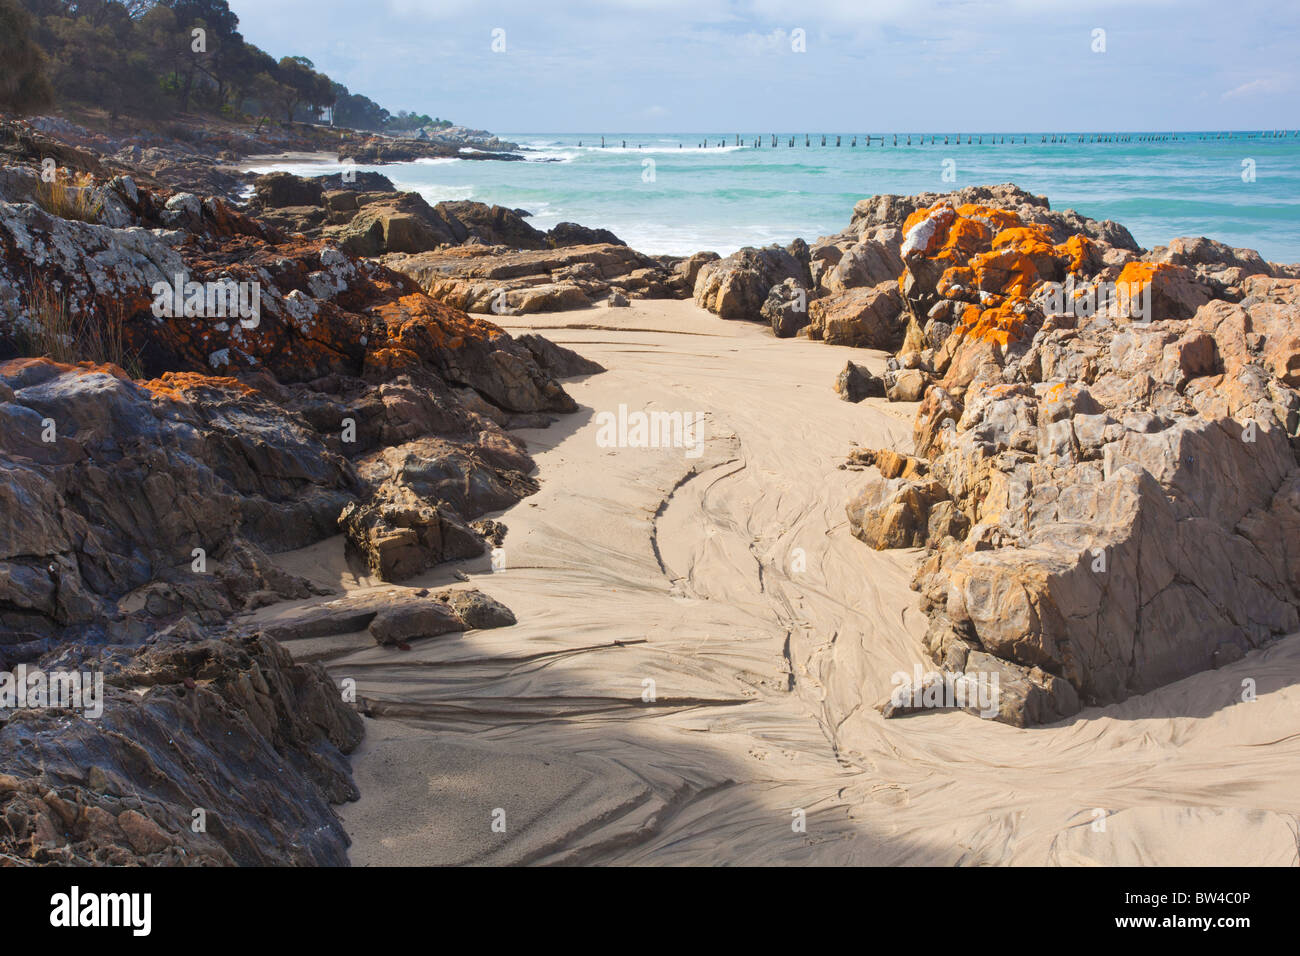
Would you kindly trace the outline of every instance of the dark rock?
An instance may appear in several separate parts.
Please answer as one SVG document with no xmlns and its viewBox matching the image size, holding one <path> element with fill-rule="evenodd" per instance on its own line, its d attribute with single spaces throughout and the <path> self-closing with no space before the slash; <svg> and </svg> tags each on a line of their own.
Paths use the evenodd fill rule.
<svg viewBox="0 0 1300 956">
<path fill-rule="evenodd" d="M 576 223 L 562 222 L 545 233 L 551 245 L 555 247 L 601 244 L 627 245 L 609 230 L 583 226 Z"/>
<path fill-rule="evenodd" d="M 843 400 L 855 403 L 860 402 L 869 397 L 885 397 L 885 387 L 883 381 L 864 367 L 849 361 L 837 377 L 834 387 L 836 392 Z"/>
<path fill-rule="evenodd" d="M 323 188 L 321 181 L 305 179 L 286 172 L 273 172 L 258 177 L 255 183 L 256 196 L 263 207 L 272 209 L 299 206 L 322 206 Z"/>
</svg>

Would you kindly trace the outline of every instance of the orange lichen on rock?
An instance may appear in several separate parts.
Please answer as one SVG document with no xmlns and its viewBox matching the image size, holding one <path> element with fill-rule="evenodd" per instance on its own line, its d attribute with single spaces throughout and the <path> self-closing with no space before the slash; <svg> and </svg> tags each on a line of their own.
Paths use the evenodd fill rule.
<svg viewBox="0 0 1300 956">
<path fill-rule="evenodd" d="M 143 388 L 156 396 L 179 402 L 189 402 L 189 393 L 203 388 L 216 388 L 232 391 L 243 396 L 252 396 L 257 394 L 257 390 L 233 377 L 215 376 L 192 372 L 166 372 L 161 377 L 137 383 Z"/>
<path fill-rule="evenodd" d="M 986 206 L 981 204 L 964 204 L 956 208 L 958 216 L 970 220 L 978 221 L 995 233 L 1023 225 L 1017 213 L 1006 209 Z"/>
<path fill-rule="evenodd" d="M 947 298 L 957 298 L 977 288 L 978 279 L 974 270 L 966 266 L 952 266 L 945 270 L 936 286 L 938 294 Z"/>
<path fill-rule="evenodd" d="M 946 199 L 923 210 L 917 210 L 908 217 L 904 225 L 904 254 L 921 254 L 929 259 L 947 261 L 955 265 L 964 264 L 970 257 L 989 250 L 995 236 L 1018 230 L 1024 230 L 1023 240 L 1034 239 L 1045 242 L 1046 234 L 1035 231 L 1042 227 L 1024 227 L 1018 215 L 1011 211 L 975 204 L 967 204 L 954 208 Z M 1007 242 L 1014 241 L 1015 236 L 1009 236 Z M 1050 241 L 1044 247 L 1050 252 Z"/>
<path fill-rule="evenodd" d="M 955 217 L 955 211 L 950 204 L 945 201 L 941 201 L 923 209 L 916 210 L 905 219 L 902 230 L 904 235 L 908 233 L 916 226 L 946 209 L 951 211 Z"/>
<path fill-rule="evenodd" d="M 1022 312 L 1017 310 L 1016 306 L 1023 303 L 1024 299 L 1010 299 L 993 308 L 983 309 L 973 304 L 967 305 L 958 324 L 953 330 L 953 336 L 1005 346 L 1026 337 L 1027 316 Z"/>
<path fill-rule="evenodd" d="M 1013 249 L 980 254 L 971 259 L 971 269 L 977 278 L 977 287 L 982 291 L 995 294 L 1027 297 L 1041 279 L 1038 267 L 1032 258 Z"/>
<path fill-rule="evenodd" d="M 1037 224 L 1026 226 L 1017 226 L 1004 229 L 993 238 L 992 249 L 996 251 L 1010 246 L 1027 254 L 1054 255 L 1056 251 L 1052 243 L 1050 234 L 1044 226 Z"/>
<path fill-rule="evenodd" d="M 1117 286 L 1126 287 L 1137 293 L 1155 278 L 1158 273 L 1175 271 L 1177 267 L 1169 263 L 1159 263 L 1139 261 L 1130 261 L 1125 265 L 1116 281 Z"/>
<path fill-rule="evenodd" d="M 443 304 L 425 294 L 416 292 L 404 295 L 393 301 L 380 304 L 370 311 L 388 326 L 390 341 L 401 346 L 413 337 L 422 337 L 434 348 L 459 349 L 468 341 L 490 339 L 506 333 L 494 324 Z"/>
<path fill-rule="evenodd" d="M 83 361 L 75 364 L 67 364 L 44 357 L 20 357 L 0 362 L 0 377 L 8 377 L 16 375 L 25 370 L 42 367 L 48 367 L 55 372 L 73 372 L 79 374 L 106 374 L 124 381 L 131 381 L 131 377 L 120 367 L 111 363 L 98 363 Z"/>
<path fill-rule="evenodd" d="M 421 361 L 418 355 L 410 349 L 393 347 L 386 347 L 373 350 L 366 355 L 363 375 L 372 376 L 376 373 L 382 372 L 394 375 L 419 366 Z"/>
<path fill-rule="evenodd" d="M 904 223 L 903 232 L 905 237 L 902 249 L 904 255 L 917 252 L 929 257 L 946 242 L 950 226 L 957 217 L 955 211 L 949 203 L 943 201 L 923 210 L 918 210 L 908 216 Z"/>
<path fill-rule="evenodd" d="M 1087 237 L 1080 234 L 1071 235 L 1064 243 L 1059 244 L 1054 247 L 1056 255 L 1066 259 L 1066 271 L 1072 273 L 1080 271 L 1083 267 L 1092 249 L 1092 241 Z"/>
</svg>

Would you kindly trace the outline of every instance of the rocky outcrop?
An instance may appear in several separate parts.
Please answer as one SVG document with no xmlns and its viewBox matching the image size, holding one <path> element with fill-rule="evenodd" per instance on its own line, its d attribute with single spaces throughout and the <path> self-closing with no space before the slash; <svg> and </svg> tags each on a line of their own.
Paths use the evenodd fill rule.
<svg viewBox="0 0 1300 956">
<path fill-rule="evenodd" d="M 430 158 L 453 158 L 468 160 L 524 161 L 526 157 L 514 150 L 518 148 L 515 144 L 499 143 L 494 146 L 483 145 L 467 148 L 459 143 L 412 139 L 401 139 L 377 135 L 342 144 L 338 151 L 339 161 L 349 160 L 362 165 L 378 165 L 413 161 Z"/>
<path fill-rule="evenodd" d="M 540 249 L 559 244 L 549 241 L 548 236 L 525 221 L 527 213 L 494 205 L 490 206 L 472 201 L 439 202 L 437 209 L 443 216 L 453 217 L 464 225 L 468 237 L 473 236 L 485 244 L 504 246 L 515 249 Z M 574 224 L 564 224 L 572 229 L 568 234 L 572 236 L 585 228 Z M 418 250 L 395 250 L 390 251 L 419 251 Z"/>
<path fill-rule="evenodd" d="M 346 756 L 362 739 L 362 722 L 319 665 L 294 664 L 277 642 L 260 636 L 211 637 L 187 618 L 132 647 L 65 644 L 34 664 L 44 669 L 103 674 L 102 715 L 34 708 L 9 711 L 0 731 L 0 851 L 8 862 L 29 865 L 347 865 L 348 838 L 330 804 L 357 798 Z"/>
<path fill-rule="evenodd" d="M 682 274 L 668 269 L 658 261 L 621 245 L 597 245 L 533 251 L 512 251 L 503 247 L 468 245 L 415 255 L 387 256 L 383 261 L 387 266 L 414 279 L 431 297 L 466 312 L 502 315 L 528 314 L 586 307 L 608 298 L 613 291 L 634 298 L 674 298 L 686 295 Z"/>
<path fill-rule="evenodd" d="M 101 725 L 47 708 L 14 714 L 0 730 L 0 800 L 5 806 L 0 841 L 10 858 L 46 863 L 345 863 L 346 840 L 328 804 L 356 797 L 344 757 L 361 734 L 356 713 L 318 668 L 293 664 L 270 636 L 238 622 L 243 612 L 321 594 L 320 586 L 280 570 L 268 555 L 345 533 L 350 554 L 390 580 L 501 543 L 504 525 L 474 519 L 536 490 L 526 449 L 505 429 L 542 426 L 577 407 L 555 377 L 596 372 L 600 367 L 534 335 L 523 341 L 424 294 L 413 280 L 322 239 L 287 238 L 281 229 L 215 198 L 93 174 L 46 192 L 29 165 L 0 167 L 0 628 L 0 665 L 100 669 L 110 688 Z M 432 613 L 461 629 L 505 624 L 510 613 L 485 596 L 448 595 Z M 265 186 L 265 204 L 316 201 L 293 180 Z M 361 193 L 320 189 L 317 210 L 341 216 Z M 65 362 L 29 355 L 33 345 L 72 354 Z M 392 620 L 374 636 L 387 644 L 404 626 Z M 85 352 L 113 352 L 115 363 L 79 360 Z M 207 831 L 188 829 L 195 810 L 206 813 Z"/>
<path fill-rule="evenodd" d="M 570 222 L 560 222 L 546 233 L 548 244 L 554 247 L 581 246 L 602 244 L 627 245 L 610 231 L 605 229 L 593 228 Z"/>
<path fill-rule="evenodd" d="M 273 172 L 258 177 L 254 185 L 256 198 L 263 209 L 276 209 L 287 207 L 323 206 L 323 186 L 319 181 L 302 178 L 286 172 Z"/>
<path fill-rule="evenodd" d="M 998 674 L 1004 695 L 996 719 L 1021 726 L 1068 717 L 1082 705 L 1110 703 L 1229 661 L 1300 625 L 1300 488 L 1296 318 L 1300 313 L 1300 283 L 1252 253 L 1203 240 L 1177 240 L 1140 260 L 1121 226 L 1085 222 L 1071 235 L 1079 217 L 1052 214 L 1035 198 L 999 186 L 955 197 L 879 197 L 859 204 L 854 222 L 862 231 L 887 229 L 903 215 L 899 291 L 907 328 L 883 379 L 891 400 L 919 400 L 913 445 L 924 466 L 904 475 L 891 452 L 869 456 L 880 469 L 847 506 L 852 531 L 873 548 L 926 548 L 915 583 L 930 619 L 925 648 L 949 675 Z M 1109 282 L 1132 289 L 1134 301 L 1099 309 Z M 812 302 L 813 331 L 836 299 L 831 295 Z"/>
<path fill-rule="evenodd" d="M 831 344 L 892 351 L 902 344 L 905 328 L 901 313 L 903 303 L 895 281 L 890 280 L 875 287 L 853 289 L 814 300 L 809 309 L 809 337 Z"/>
<path fill-rule="evenodd" d="M 747 247 L 725 258 L 705 263 L 698 271 L 694 287 L 695 303 L 725 319 L 763 320 L 762 309 L 772 288 L 788 279 L 793 280 L 800 288 L 807 289 L 811 284 L 808 265 L 787 249 L 775 245 L 759 249 Z"/>
<path fill-rule="evenodd" d="M 790 337 L 809 324 L 808 305 L 808 293 L 794 278 L 787 278 L 782 283 L 772 286 L 760 311 L 763 318 L 770 323 L 774 335 L 780 338 Z"/>
<path fill-rule="evenodd" d="M 366 631 L 381 645 L 394 645 L 447 633 L 511 626 L 517 622 L 508 608 L 476 589 L 468 588 L 449 588 L 437 590 L 400 588 L 376 588 L 351 593 L 336 600 L 312 605 L 278 617 L 263 630 L 267 637 L 286 643 Z"/>
<path fill-rule="evenodd" d="M 432 206 L 417 192 L 398 192 L 387 178 L 371 172 L 352 172 L 347 180 L 342 173 L 306 179 L 281 171 L 257 177 L 251 208 L 261 219 L 289 233 L 328 239 L 352 255 L 371 257 L 392 253 L 419 253 L 469 243 L 505 247 L 511 250 L 538 250 L 599 244 L 625 245 L 611 232 L 565 221 L 545 233 L 529 224 L 527 211 L 470 201 L 445 201 Z"/>
</svg>

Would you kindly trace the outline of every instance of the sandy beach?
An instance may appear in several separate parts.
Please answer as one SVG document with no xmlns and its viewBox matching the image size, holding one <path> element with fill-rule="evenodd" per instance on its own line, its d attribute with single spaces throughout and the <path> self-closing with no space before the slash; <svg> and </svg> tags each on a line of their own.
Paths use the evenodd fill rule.
<svg viewBox="0 0 1300 956">
<path fill-rule="evenodd" d="M 849 535 L 843 504 L 863 476 L 839 466 L 854 445 L 908 449 L 913 405 L 840 402 L 828 384 L 849 356 L 879 371 L 885 354 L 774 338 L 758 325 L 722 321 L 687 302 L 637 301 L 634 306 L 504 319 L 511 333 L 537 331 L 607 366 L 607 373 L 564 382 L 582 409 L 544 430 L 521 431 L 537 464 L 541 491 L 498 516 L 508 527 L 505 570 L 493 573 L 488 558 L 439 567 L 401 587 L 456 585 L 458 572 L 517 612 L 517 626 L 417 641 L 409 652 L 376 646 L 366 633 L 293 644 L 295 655 L 325 661 L 335 681 L 353 678 L 372 715 L 352 762 L 361 800 L 341 807 L 354 865 L 558 863 L 690 864 L 1296 864 L 1300 796 L 1292 783 L 1300 736 L 1291 731 L 1300 694 L 1300 635 L 1284 639 L 1236 663 L 1049 727 L 1021 730 L 954 711 L 886 721 L 873 707 L 890 694 L 893 673 L 927 666 L 919 642 L 925 623 L 908 584 L 920 551 L 872 551 Z M 682 449 L 599 448 L 595 416 L 622 403 L 633 409 L 705 413 L 705 451 L 691 460 Z M 336 588 L 392 587 L 352 576 L 338 538 L 281 557 L 282 566 Z M 289 603 L 261 612 L 267 621 L 302 606 Z M 1241 701 L 1245 679 L 1256 682 L 1257 700 Z"/>
</svg>

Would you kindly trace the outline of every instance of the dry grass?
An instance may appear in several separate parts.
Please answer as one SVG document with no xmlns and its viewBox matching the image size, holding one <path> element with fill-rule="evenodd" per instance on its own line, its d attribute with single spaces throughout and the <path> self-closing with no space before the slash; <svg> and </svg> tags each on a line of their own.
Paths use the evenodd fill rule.
<svg viewBox="0 0 1300 956">
<path fill-rule="evenodd" d="M 52 182 L 47 182 L 43 179 L 38 180 L 34 194 L 37 204 L 47 212 L 60 218 L 96 224 L 103 209 L 103 200 L 94 194 L 94 178 L 85 172 L 63 179 L 58 177 Z"/>
<path fill-rule="evenodd" d="M 103 312 L 85 315 L 73 315 L 69 308 L 66 295 L 41 278 L 33 276 L 25 297 L 29 324 L 27 333 L 22 337 L 22 346 L 29 355 L 49 358 L 67 365 L 87 361 L 97 364 L 115 364 L 133 378 L 144 377 L 138 350 L 128 349 L 126 342 L 126 309 L 121 303 L 115 303 Z"/>
</svg>

